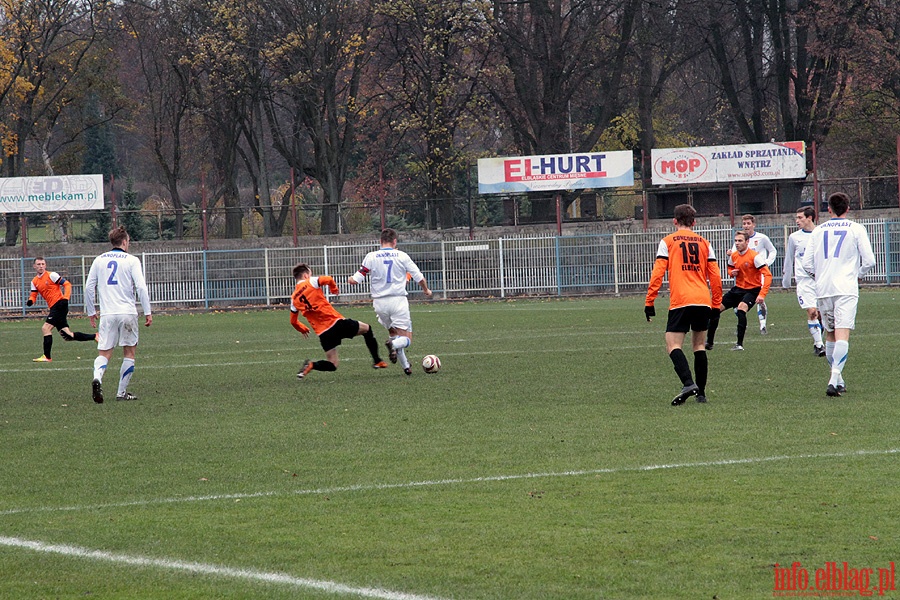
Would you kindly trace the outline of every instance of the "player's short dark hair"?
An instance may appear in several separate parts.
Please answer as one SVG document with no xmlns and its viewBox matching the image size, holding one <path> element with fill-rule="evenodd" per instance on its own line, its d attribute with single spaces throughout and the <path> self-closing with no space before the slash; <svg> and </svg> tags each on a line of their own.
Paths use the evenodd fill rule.
<svg viewBox="0 0 900 600">
<path fill-rule="evenodd" d="M 125 241 L 129 239 L 129 235 L 123 225 L 113 229 L 109 233 L 109 240 L 111 244 L 114 248 L 119 248 Z"/>
<path fill-rule="evenodd" d="M 38 261 L 44 261 L 46 262 L 45 258 L 42 256 L 36 256 L 33 261 L 33 264 L 37 262 Z"/>
<path fill-rule="evenodd" d="M 300 278 L 303 274 L 307 273 L 311 273 L 310 267 L 305 263 L 299 263 L 293 267 L 292 272 L 293 276 L 295 280 Z"/>
<path fill-rule="evenodd" d="M 386 228 L 381 232 L 380 239 L 381 243 L 390 243 L 396 241 L 398 238 L 397 233 L 394 229 L 390 228 Z"/>
<path fill-rule="evenodd" d="M 739 235 L 743 237 L 745 241 L 749 239 L 749 234 L 745 231 L 743 230 L 739 230 L 735 232 L 735 235 Z"/>
<path fill-rule="evenodd" d="M 796 212 L 799 214 L 802 213 L 804 217 L 809 218 L 815 219 L 816 215 L 816 210 L 811 206 L 806 206 L 804 207 L 798 208 Z"/>
<path fill-rule="evenodd" d="M 680 204 L 675 207 L 674 212 L 674 219 L 680 226 L 691 227 L 695 224 L 696 210 L 688 204 Z"/>
<path fill-rule="evenodd" d="M 748 220 L 755 224 L 756 223 L 756 219 L 754 215 L 750 214 L 744 214 L 746 215 L 742 215 L 741 220 L 744 221 L 744 220 Z"/>
<path fill-rule="evenodd" d="M 848 195 L 842 192 L 837 192 L 830 195 L 828 199 L 828 204 L 834 215 L 839 217 L 845 214 L 850 209 L 850 199 Z"/>
</svg>

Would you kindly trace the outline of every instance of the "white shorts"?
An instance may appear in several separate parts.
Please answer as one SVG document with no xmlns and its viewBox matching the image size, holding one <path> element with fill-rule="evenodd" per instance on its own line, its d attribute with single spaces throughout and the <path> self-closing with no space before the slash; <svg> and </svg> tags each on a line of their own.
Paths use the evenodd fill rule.
<svg viewBox="0 0 900 600">
<path fill-rule="evenodd" d="M 388 296 L 373 299 L 373 306 L 378 320 L 381 325 L 387 329 L 394 328 L 412 331 L 412 326 L 408 300 L 407 296 Z"/>
<path fill-rule="evenodd" d="M 110 350 L 116 346 L 137 346 L 139 336 L 138 315 L 125 314 L 101 315 L 98 331 L 99 330 L 98 350 Z"/>
<path fill-rule="evenodd" d="M 817 308 L 815 282 L 813 279 L 798 279 L 796 285 L 796 294 L 800 307 L 804 309 Z"/>
<path fill-rule="evenodd" d="M 819 298 L 817 302 L 823 327 L 827 332 L 833 332 L 836 328 L 855 329 L 855 319 L 858 303 L 858 296 L 832 296 L 834 297 Z"/>
</svg>

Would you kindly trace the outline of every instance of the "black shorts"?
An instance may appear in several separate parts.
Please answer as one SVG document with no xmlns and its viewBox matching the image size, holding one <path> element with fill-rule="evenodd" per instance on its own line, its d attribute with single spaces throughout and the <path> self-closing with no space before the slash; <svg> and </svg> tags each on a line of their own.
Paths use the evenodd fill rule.
<svg viewBox="0 0 900 600">
<path fill-rule="evenodd" d="M 49 309 L 49 313 L 45 321 L 59 330 L 69 327 L 67 320 L 68 308 L 68 300 L 60 299 Z"/>
<path fill-rule="evenodd" d="M 723 297 L 723 306 L 727 309 L 736 307 L 742 302 L 746 303 L 749 309 L 754 305 L 762 287 L 750 289 L 736 287 L 732 287 Z"/>
<path fill-rule="evenodd" d="M 320 343 L 324 351 L 328 351 L 341 345 L 342 339 L 350 339 L 356 336 L 359 331 L 359 322 L 352 319 L 345 318 L 336 322 L 335 324 L 319 336 Z"/>
<path fill-rule="evenodd" d="M 666 332 L 686 333 L 690 330 L 695 331 L 704 331 L 708 330 L 711 311 L 710 307 L 693 305 L 669 310 Z"/>
</svg>

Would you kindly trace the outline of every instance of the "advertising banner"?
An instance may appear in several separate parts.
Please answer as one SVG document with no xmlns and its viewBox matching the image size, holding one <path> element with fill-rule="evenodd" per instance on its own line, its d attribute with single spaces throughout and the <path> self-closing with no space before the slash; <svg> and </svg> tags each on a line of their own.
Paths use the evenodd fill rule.
<svg viewBox="0 0 900 600">
<path fill-rule="evenodd" d="M 83 210 L 102 210 L 104 206 L 104 196 L 103 175 L 73 175 L 38 177 L 0 178 L 0 213 L 61 212 Z"/>
<path fill-rule="evenodd" d="M 805 142 L 790 142 L 685 148 L 655 149 L 651 150 L 652 180 L 653 185 L 708 183 L 724 183 L 778 179 L 801 179 L 806 177 Z"/>
<path fill-rule="evenodd" d="M 591 188 L 630 187 L 634 185 L 633 156 L 631 151 L 612 151 L 575 154 L 488 158 L 478 160 L 478 171 L 479 193 L 485 194 L 582 189 Z"/>
</svg>

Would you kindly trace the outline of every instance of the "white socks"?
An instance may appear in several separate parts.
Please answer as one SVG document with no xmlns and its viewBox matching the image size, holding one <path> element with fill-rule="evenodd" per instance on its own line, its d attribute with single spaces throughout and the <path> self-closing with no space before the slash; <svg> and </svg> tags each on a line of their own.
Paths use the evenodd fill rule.
<svg viewBox="0 0 900 600">
<path fill-rule="evenodd" d="M 392 338 L 391 342 L 392 346 L 397 352 L 397 356 L 402 367 L 402 368 L 406 369 L 410 368 L 410 364 L 406 356 L 404 349 L 410 346 L 411 342 L 411 339 L 405 336 L 399 335 Z"/>
<path fill-rule="evenodd" d="M 813 338 L 815 346 L 823 346 L 822 335 L 822 331 L 821 326 L 818 320 L 808 320 L 808 327 Z"/>
<path fill-rule="evenodd" d="M 124 358 L 120 370 L 120 376 L 117 393 L 117 396 L 123 396 L 127 389 L 129 383 L 134 371 L 135 359 Z"/>
<path fill-rule="evenodd" d="M 840 340 L 833 342 L 832 354 L 828 354 L 826 345 L 826 356 L 828 356 L 831 366 L 831 378 L 828 384 L 836 386 L 843 384 L 842 371 L 846 362 L 849 350 L 849 341 Z"/>
<path fill-rule="evenodd" d="M 93 379 L 102 381 L 105 372 L 108 364 L 108 359 L 102 356 L 99 356 L 95 359 L 94 364 Z"/>
</svg>

